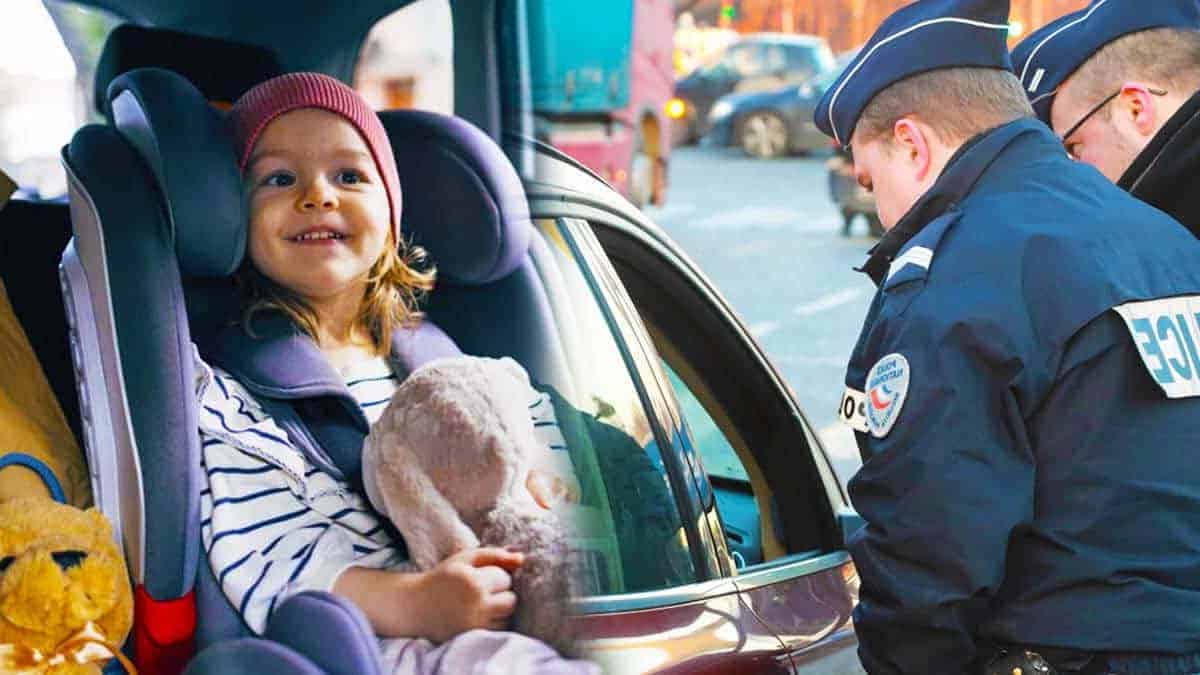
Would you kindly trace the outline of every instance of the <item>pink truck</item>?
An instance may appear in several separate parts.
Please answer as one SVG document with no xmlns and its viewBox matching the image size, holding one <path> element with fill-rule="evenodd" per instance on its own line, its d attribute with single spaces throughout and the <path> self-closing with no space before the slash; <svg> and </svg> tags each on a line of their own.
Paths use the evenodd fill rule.
<svg viewBox="0 0 1200 675">
<path fill-rule="evenodd" d="M 537 135 L 600 175 L 637 206 L 664 203 L 670 145 L 670 126 L 665 107 L 673 94 L 674 76 L 672 57 L 674 29 L 674 0 L 607 0 L 601 3 L 574 3 L 533 0 L 528 4 L 532 74 L 532 93 Z"/>
</svg>

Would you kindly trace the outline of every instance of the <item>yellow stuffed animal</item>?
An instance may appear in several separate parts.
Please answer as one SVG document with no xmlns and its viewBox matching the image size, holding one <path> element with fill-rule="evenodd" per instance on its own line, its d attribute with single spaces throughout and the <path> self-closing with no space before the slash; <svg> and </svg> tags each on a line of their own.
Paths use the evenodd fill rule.
<svg viewBox="0 0 1200 675">
<path fill-rule="evenodd" d="M 0 672 L 4 674 L 68 675 L 99 674 L 101 666 L 116 655 L 130 673 L 135 672 L 118 650 L 131 628 L 133 617 L 132 594 L 122 552 L 114 541 L 111 526 L 97 509 L 82 510 L 39 497 L 20 497 L 0 501 Z"/>
</svg>

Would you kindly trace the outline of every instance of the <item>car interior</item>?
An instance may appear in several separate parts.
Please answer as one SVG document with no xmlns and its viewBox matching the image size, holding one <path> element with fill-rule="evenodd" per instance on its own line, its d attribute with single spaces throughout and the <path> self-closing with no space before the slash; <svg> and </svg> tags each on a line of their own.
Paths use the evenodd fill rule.
<svg viewBox="0 0 1200 675">
<path fill-rule="evenodd" d="M 254 32 L 273 11 L 318 12 L 319 0 L 240 7 L 234 0 L 222 0 L 197 17 L 173 3 L 156 0 L 95 0 L 89 3 L 130 19 L 110 34 L 96 71 L 96 104 L 106 122 L 82 127 L 62 152 L 70 189 L 68 202 L 12 200 L 0 213 L 0 277 L 71 428 L 87 451 L 97 505 L 115 523 L 136 587 L 133 650 L 143 672 L 236 673 L 379 673 L 377 644 L 360 611 L 329 593 L 303 593 L 278 606 L 265 635 L 253 638 L 211 574 L 200 541 L 200 493 L 204 484 L 194 410 L 193 342 L 202 355 L 215 333 L 235 318 L 237 297 L 232 278 L 242 260 L 246 237 L 240 178 L 221 111 L 249 87 L 280 72 L 309 69 L 344 75 L 353 70 L 355 49 L 373 23 L 401 3 L 384 0 L 348 5 L 342 18 L 302 36 L 286 30 Z M 401 228 L 436 261 L 440 282 L 425 309 L 430 323 L 416 332 L 406 362 L 414 366 L 447 350 L 486 356 L 513 356 L 541 383 L 567 393 L 580 386 L 570 373 L 590 355 L 558 327 L 571 320 L 570 285 L 585 285 L 557 260 L 564 254 L 549 224 L 531 222 L 517 167 L 498 144 L 507 74 L 497 62 L 491 12 L 454 9 L 456 117 L 413 110 L 380 113 L 394 149 L 405 196 Z M 782 489 L 779 476 L 817 476 L 810 451 L 754 451 L 779 445 L 791 411 L 728 403 L 738 395 L 699 373 L 714 354 L 726 351 L 700 329 L 689 343 L 670 342 L 657 327 L 686 318 L 689 308 L 666 302 L 643 317 L 661 353 L 710 413 L 746 468 L 750 482 L 713 479 L 729 545 L 747 566 L 836 547 L 839 535 L 826 529 L 828 506 L 820 481 Z M 259 35 L 255 44 L 204 36 L 232 26 L 238 33 Z M 626 285 L 649 284 L 636 269 L 617 266 Z M 598 508 L 611 521 L 610 496 L 597 486 Z M 614 557 L 612 542 L 595 542 L 599 554 Z M 808 520 L 781 513 L 814 513 Z M 503 1 L 484 3 L 498 13 Z"/>
<path fill-rule="evenodd" d="M 212 577 L 199 546 L 199 492 L 202 488 L 194 414 L 185 402 L 193 394 L 192 341 L 201 347 L 230 319 L 237 298 L 230 279 L 241 259 L 245 238 L 240 179 L 229 138 L 217 112 L 252 85 L 281 71 L 279 62 L 264 48 L 126 23 L 111 33 L 97 71 L 97 102 L 109 123 L 82 127 L 63 152 L 70 185 L 70 203 L 14 200 L 0 213 L 0 230 L 4 237 L 0 269 L 15 310 L 75 433 L 87 448 L 99 506 L 115 522 L 137 586 L 134 652 L 146 672 L 179 671 L 194 652 L 221 641 L 220 649 L 193 661 L 190 672 L 228 672 L 250 668 L 255 658 L 287 664 L 298 672 L 376 672 L 377 646 L 361 615 L 329 594 L 297 596 L 278 608 L 264 639 L 252 639 Z M 406 195 L 402 228 L 437 261 L 440 282 L 438 295 L 426 308 L 429 319 L 470 354 L 515 356 L 537 381 L 569 391 L 564 351 L 552 319 L 547 286 L 532 259 L 548 255 L 541 238 L 535 239 L 518 174 L 497 144 L 482 131 L 460 119 L 416 111 L 393 111 L 381 115 L 394 147 Z M 407 357 L 414 366 L 444 348 L 445 333 L 421 329 Z M 215 74 L 237 72 L 233 80 Z"/>
</svg>

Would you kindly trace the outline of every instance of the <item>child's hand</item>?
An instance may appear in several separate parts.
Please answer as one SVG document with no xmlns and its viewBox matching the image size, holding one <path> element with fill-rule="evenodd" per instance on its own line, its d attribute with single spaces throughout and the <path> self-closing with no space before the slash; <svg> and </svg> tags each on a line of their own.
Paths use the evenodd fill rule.
<svg viewBox="0 0 1200 675">
<path fill-rule="evenodd" d="M 424 574 L 422 584 L 422 601 L 412 611 L 421 613 L 416 620 L 421 623 L 423 636 L 440 643 L 468 630 L 480 628 L 498 630 L 505 628 L 518 600 L 511 589 L 511 575 L 524 561 L 524 554 L 499 548 L 478 548 L 463 551 L 446 559 Z"/>
</svg>

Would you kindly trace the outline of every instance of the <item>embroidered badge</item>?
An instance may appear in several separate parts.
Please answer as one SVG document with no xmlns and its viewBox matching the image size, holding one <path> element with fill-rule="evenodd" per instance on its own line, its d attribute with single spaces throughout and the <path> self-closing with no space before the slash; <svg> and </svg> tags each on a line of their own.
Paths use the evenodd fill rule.
<svg viewBox="0 0 1200 675">
<path fill-rule="evenodd" d="M 878 438 L 883 438 L 889 433 L 896 421 L 906 398 L 910 379 L 909 365 L 905 357 L 897 352 L 883 357 L 871 368 L 866 379 L 866 409 L 867 425 L 872 435 Z"/>
</svg>

